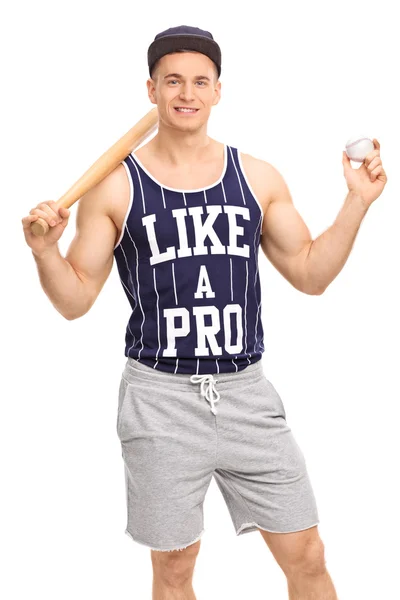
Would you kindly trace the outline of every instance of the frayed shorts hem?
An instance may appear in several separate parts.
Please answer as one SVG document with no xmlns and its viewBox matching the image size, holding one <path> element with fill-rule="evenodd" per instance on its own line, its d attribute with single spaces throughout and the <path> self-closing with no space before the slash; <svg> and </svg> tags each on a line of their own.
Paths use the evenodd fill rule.
<svg viewBox="0 0 400 600">
<path fill-rule="evenodd" d="M 258 529 L 262 529 L 263 531 L 267 531 L 271 533 L 293 533 L 303 531 L 319 524 L 321 522 L 318 520 L 317 522 L 301 529 L 292 530 L 284 531 L 276 531 L 271 530 L 261 527 L 255 522 L 244 523 L 240 526 L 236 532 L 237 536 L 254 531 Z"/>
<path fill-rule="evenodd" d="M 197 537 L 191 541 L 185 544 L 178 544 L 172 548 L 158 548 L 152 547 L 152 545 L 142 541 L 133 536 L 130 531 L 126 528 L 125 532 L 132 540 L 140 544 L 150 548 L 151 550 L 164 552 L 177 550 L 179 551 L 183 550 L 200 539 L 205 531 L 204 528 Z"/>
</svg>

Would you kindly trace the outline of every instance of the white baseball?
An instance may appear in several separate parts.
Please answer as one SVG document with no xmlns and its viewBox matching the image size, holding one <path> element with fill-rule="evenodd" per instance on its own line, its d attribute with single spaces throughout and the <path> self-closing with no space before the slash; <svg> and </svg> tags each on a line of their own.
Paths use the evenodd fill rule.
<svg viewBox="0 0 400 600">
<path fill-rule="evenodd" d="M 369 153 L 374 150 L 374 145 L 371 139 L 366 136 L 362 135 L 358 135 L 349 139 L 346 143 L 345 150 L 348 157 L 355 162 L 362 163 L 367 155 Z"/>
</svg>

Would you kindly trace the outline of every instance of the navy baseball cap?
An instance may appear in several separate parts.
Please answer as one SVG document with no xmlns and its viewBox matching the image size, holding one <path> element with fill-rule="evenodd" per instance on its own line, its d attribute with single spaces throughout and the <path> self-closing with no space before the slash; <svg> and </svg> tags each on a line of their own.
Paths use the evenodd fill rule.
<svg viewBox="0 0 400 600">
<path fill-rule="evenodd" d="M 208 56 L 216 65 L 219 78 L 221 71 L 221 51 L 219 46 L 215 41 L 211 33 L 196 27 L 186 26 L 182 25 L 177 27 L 170 28 L 157 34 L 148 49 L 148 63 L 150 75 L 155 64 L 162 56 L 182 49 L 193 50 Z"/>
</svg>

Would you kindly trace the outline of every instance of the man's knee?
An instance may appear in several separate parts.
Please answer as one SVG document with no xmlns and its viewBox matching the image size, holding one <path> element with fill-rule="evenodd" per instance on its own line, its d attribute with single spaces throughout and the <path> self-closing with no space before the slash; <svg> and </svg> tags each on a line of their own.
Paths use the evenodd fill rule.
<svg viewBox="0 0 400 600">
<path fill-rule="evenodd" d="M 200 539 L 198 541 L 180 550 L 166 551 L 159 551 L 151 550 L 151 557 L 154 575 L 163 580 L 164 583 L 172 587 L 178 587 L 192 579 L 195 563 L 200 547 Z"/>
<path fill-rule="evenodd" d="M 293 575 L 306 576 L 316 576 L 320 575 L 326 571 L 325 551 L 323 542 L 319 539 L 313 540 L 305 544 L 304 548 L 293 557 L 288 566 L 289 573 Z"/>
<path fill-rule="evenodd" d="M 278 563 L 286 575 L 302 571 L 312 573 L 319 573 L 323 571 L 325 567 L 324 546 L 319 534 L 317 525 L 304 531 L 284 533 L 274 533 L 259 529 L 262 535 Z"/>
</svg>

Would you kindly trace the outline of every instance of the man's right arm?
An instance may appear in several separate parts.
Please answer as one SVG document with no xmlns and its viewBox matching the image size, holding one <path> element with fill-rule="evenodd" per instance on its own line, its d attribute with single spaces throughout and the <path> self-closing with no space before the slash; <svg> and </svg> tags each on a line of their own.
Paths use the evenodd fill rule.
<svg viewBox="0 0 400 600">
<path fill-rule="evenodd" d="M 87 313 L 95 301 L 111 271 L 113 263 L 113 253 L 118 230 L 111 216 L 113 204 L 120 200 L 124 203 L 125 196 L 127 205 L 129 194 L 129 185 L 124 167 L 121 163 L 117 168 L 79 200 L 76 221 L 76 232 L 64 259 L 61 255 L 57 243 L 39 254 L 33 254 L 38 270 L 40 281 L 43 289 L 57 311 L 69 320 L 77 319 Z"/>
</svg>

